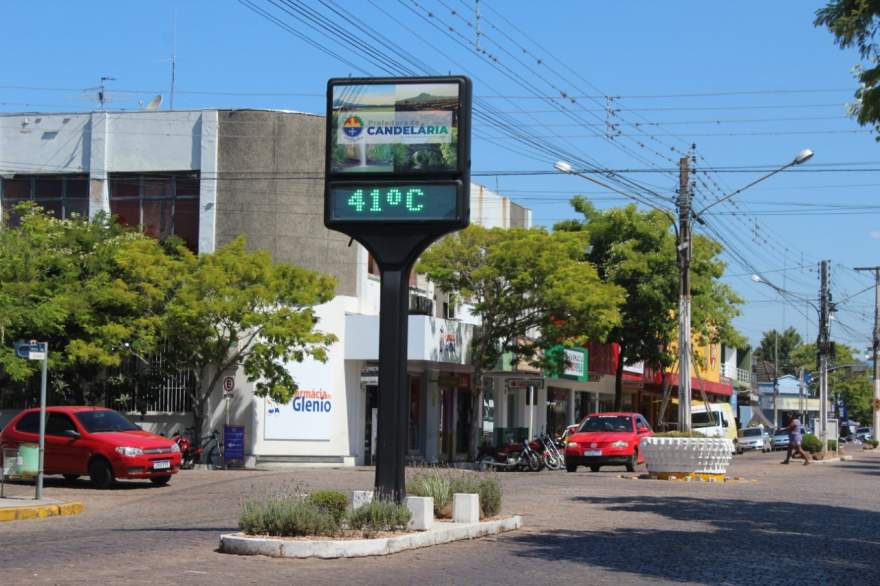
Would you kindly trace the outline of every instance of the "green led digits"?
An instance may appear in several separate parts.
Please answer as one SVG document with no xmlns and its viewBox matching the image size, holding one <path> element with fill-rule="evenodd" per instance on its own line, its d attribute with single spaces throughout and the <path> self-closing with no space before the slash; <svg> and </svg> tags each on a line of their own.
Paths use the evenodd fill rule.
<svg viewBox="0 0 880 586">
<path fill-rule="evenodd" d="M 349 197 L 347 201 L 348 206 L 357 212 L 383 213 L 387 208 L 383 206 L 397 207 L 403 203 L 406 210 L 413 213 L 421 212 L 424 208 L 424 204 L 415 199 L 426 196 L 421 188 L 413 188 L 406 190 L 405 196 L 399 188 L 383 189 L 375 188 L 370 190 L 366 198 L 364 189 L 356 189 Z"/>
<path fill-rule="evenodd" d="M 373 183 L 338 186 L 331 186 L 329 193 L 331 217 L 335 220 L 358 222 L 379 222 L 383 221 L 402 222 L 448 221 L 456 218 L 458 213 L 458 186 L 453 183 L 434 184 L 380 183 Z"/>
<path fill-rule="evenodd" d="M 365 202 L 362 189 L 356 189 L 351 195 L 348 199 L 347 203 L 351 207 L 358 212 L 362 212 L 365 206 Z"/>
</svg>

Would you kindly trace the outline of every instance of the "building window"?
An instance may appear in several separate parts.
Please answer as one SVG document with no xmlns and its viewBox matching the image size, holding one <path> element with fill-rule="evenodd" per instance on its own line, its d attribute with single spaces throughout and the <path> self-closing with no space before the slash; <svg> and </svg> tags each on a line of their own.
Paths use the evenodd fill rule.
<svg viewBox="0 0 880 586">
<path fill-rule="evenodd" d="M 14 206 L 25 201 L 34 201 L 50 214 L 59 219 L 66 219 L 76 215 L 88 217 L 88 177 L 84 175 L 16 175 L 9 179 L 2 180 L 2 194 L 0 198 L 4 211 L 11 212 Z M 19 222 L 11 213 L 9 218 L 12 226 Z"/>
<path fill-rule="evenodd" d="M 199 174 L 195 172 L 180 172 L 182 173 L 144 174 L 111 174 L 109 178 L 110 204 L 110 211 L 122 224 L 133 227 L 154 238 L 161 240 L 173 235 L 180 237 L 192 251 L 198 252 L 199 194 Z"/>
</svg>

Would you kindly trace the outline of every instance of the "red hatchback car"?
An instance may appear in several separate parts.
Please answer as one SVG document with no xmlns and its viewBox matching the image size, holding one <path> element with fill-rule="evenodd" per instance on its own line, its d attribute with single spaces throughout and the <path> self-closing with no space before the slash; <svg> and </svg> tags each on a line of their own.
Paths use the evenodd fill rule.
<svg viewBox="0 0 880 586">
<path fill-rule="evenodd" d="M 70 481 L 87 474 L 98 488 L 107 488 L 118 478 L 147 479 L 157 485 L 165 485 L 180 468 L 181 456 L 178 445 L 170 439 L 144 431 L 116 411 L 104 408 L 63 406 L 65 407 L 47 407 L 45 438 L 44 474 L 61 474 Z M 37 444 L 39 439 L 39 409 L 29 409 L 23 411 L 10 421 L 0 434 L 0 448 L 14 448 L 23 443 Z"/>
<path fill-rule="evenodd" d="M 650 427 L 641 414 L 628 412 L 592 413 L 582 422 L 577 431 L 568 436 L 565 453 L 566 468 L 568 472 L 575 472 L 578 466 L 587 466 L 595 473 L 604 465 L 624 465 L 628 471 L 632 472 L 638 464 L 643 462 L 639 449 L 641 438 L 653 435 Z"/>
</svg>

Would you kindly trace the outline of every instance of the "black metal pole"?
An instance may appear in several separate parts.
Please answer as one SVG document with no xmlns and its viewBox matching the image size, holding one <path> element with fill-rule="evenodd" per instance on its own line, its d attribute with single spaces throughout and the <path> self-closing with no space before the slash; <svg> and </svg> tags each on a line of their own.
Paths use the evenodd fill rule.
<svg viewBox="0 0 880 586">
<path fill-rule="evenodd" d="M 412 262 L 403 266 L 382 268 L 380 299 L 378 427 L 377 440 L 378 446 L 375 481 L 376 497 L 402 503 L 405 497 L 405 459 L 407 443 L 408 417 L 407 345 L 408 341 L 408 283 Z"/>
</svg>

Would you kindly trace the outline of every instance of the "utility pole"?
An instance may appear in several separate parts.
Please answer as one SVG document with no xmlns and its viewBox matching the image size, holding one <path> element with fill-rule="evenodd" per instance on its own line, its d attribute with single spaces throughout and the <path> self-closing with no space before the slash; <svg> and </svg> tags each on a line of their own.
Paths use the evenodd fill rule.
<svg viewBox="0 0 880 586">
<path fill-rule="evenodd" d="M 778 367 L 778 331 L 774 331 L 774 370 L 773 393 L 773 419 L 774 429 L 778 427 L 779 422 L 778 411 L 778 380 L 779 376 Z"/>
<path fill-rule="evenodd" d="M 874 438 L 880 430 L 880 410 L 875 407 L 880 399 L 880 363 L 878 363 L 878 353 L 880 353 L 880 266 L 873 267 L 856 267 L 855 271 L 870 271 L 874 273 L 875 279 L 875 310 L 873 334 L 872 348 L 873 370 L 873 402 L 872 407 Z"/>
<path fill-rule="evenodd" d="M 819 433 L 822 444 L 822 450 L 823 454 L 827 452 L 827 409 L 828 387 L 828 357 L 830 350 L 830 337 L 829 333 L 830 305 L 828 286 L 828 261 L 822 260 L 821 265 L 820 311 L 819 330 L 817 341 L 820 377 L 819 397 L 820 401 L 819 414 Z"/>
<path fill-rule="evenodd" d="M 689 157 L 680 157 L 680 181 L 677 205 L 679 213 L 679 237 L 677 245 L 680 274 L 679 335 L 679 431 L 689 431 L 691 426 L 691 381 L 690 377 L 691 331 L 690 268 L 692 248 L 690 226 L 691 204 L 691 193 L 689 175 Z"/>
<path fill-rule="evenodd" d="M 806 421 L 806 415 L 804 389 L 805 385 L 804 380 L 804 369 L 802 366 L 799 370 L 798 378 L 799 394 L 799 403 L 800 419 L 802 423 Z"/>
</svg>

